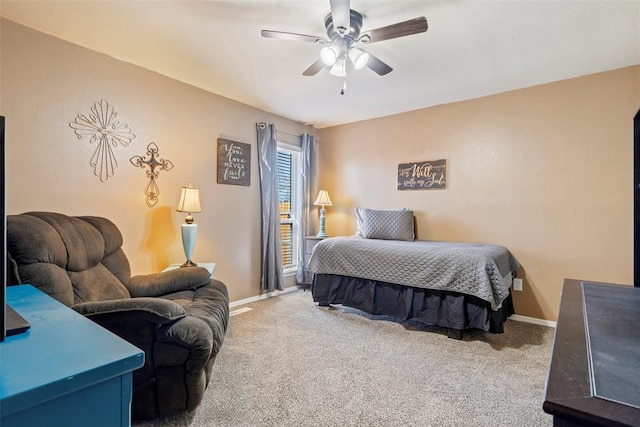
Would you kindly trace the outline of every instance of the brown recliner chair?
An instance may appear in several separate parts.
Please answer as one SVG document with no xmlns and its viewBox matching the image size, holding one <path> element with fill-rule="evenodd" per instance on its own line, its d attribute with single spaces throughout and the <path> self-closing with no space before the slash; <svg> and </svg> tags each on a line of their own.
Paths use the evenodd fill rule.
<svg viewBox="0 0 640 427">
<path fill-rule="evenodd" d="M 84 315 L 144 351 L 145 365 L 133 373 L 132 417 L 138 419 L 194 410 L 202 399 L 205 390 L 210 381 L 212 365 L 220 349 L 227 329 L 229 314 L 227 289 L 223 283 L 210 278 L 207 270 L 199 267 L 184 268 L 156 274 L 131 277 L 130 265 L 122 249 L 123 238 L 117 227 L 108 219 L 97 217 L 71 217 L 57 213 L 32 212 L 7 216 L 8 285 L 30 284 Z"/>
</svg>

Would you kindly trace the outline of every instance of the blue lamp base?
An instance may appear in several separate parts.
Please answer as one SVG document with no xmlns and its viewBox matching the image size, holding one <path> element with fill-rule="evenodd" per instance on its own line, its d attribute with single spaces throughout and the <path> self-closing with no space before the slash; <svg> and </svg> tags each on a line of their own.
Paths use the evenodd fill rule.
<svg viewBox="0 0 640 427">
<path fill-rule="evenodd" d="M 320 210 L 320 228 L 318 233 L 316 237 L 321 238 L 327 238 L 328 236 L 326 232 L 325 226 L 326 224 L 326 211 L 324 207 L 323 206 Z"/>
<path fill-rule="evenodd" d="M 183 246 L 185 254 L 187 259 L 185 263 L 180 266 L 182 267 L 193 267 L 198 265 L 191 260 L 194 249 L 197 231 L 197 224 L 192 223 L 190 224 L 182 224 L 181 226 Z"/>
</svg>

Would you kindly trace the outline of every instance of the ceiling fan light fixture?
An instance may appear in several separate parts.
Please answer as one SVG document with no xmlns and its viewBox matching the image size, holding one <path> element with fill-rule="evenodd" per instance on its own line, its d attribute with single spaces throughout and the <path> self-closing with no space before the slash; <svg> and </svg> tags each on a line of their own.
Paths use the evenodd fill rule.
<svg viewBox="0 0 640 427">
<path fill-rule="evenodd" d="M 333 75 L 339 77 L 345 77 L 346 75 L 346 64 L 343 57 L 343 59 L 342 60 L 336 61 L 334 65 L 331 68 L 329 72 Z"/>
<path fill-rule="evenodd" d="M 335 64 L 340 52 L 339 48 L 335 44 L 330 46 L 322 47 L 320 55 L 322 60 L 326 65 L 331 66 Z"/>
<path fill-rule="evenodd" d="M 356 48 L 351 48 L 349 51 L 349 56 L 353 64 L 355 69 L 358 70 L 362 69 L 367 63 L 369 59 L 370 55 L 360 49 Z"/>
</svg>

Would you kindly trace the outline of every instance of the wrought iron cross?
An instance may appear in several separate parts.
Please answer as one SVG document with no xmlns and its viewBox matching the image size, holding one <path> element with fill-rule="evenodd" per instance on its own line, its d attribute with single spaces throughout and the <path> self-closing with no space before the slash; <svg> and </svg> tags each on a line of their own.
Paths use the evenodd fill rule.
<svg viewBox="0 0 640 427">
<path fill-rule="evenodd" d="M 150 170 L 145 171 L 149 181 L 144 192 L 147 206 L 152 207 L 156 205 L 159 199 L 160 192 L 156 182 L 159 176 L 159 172 L 162 170 L 171 170 L 174 166 L 171 161 L 158 158 L 159 154 L 159 150 L 157 146 L 153 141 L 147 147 L 147 153 L 148 158 L 143 158 L 140 156 L 135 156 L 130 159 L 130 162 L 135 166 L 142 168 L 149 167 Z"/>
</svg>

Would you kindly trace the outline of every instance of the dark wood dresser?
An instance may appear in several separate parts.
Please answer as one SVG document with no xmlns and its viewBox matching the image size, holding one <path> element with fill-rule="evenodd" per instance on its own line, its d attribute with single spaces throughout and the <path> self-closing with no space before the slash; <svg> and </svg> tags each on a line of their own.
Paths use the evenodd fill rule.
<svg viewBox="0 0 640 427">
<path fill-rule="evenodd" d="M 554 426 L 640 426 L 640 288 L 576 280 L 565 279 L 543 406 L 544 411 L 554 416 Z"/>
</svg>

